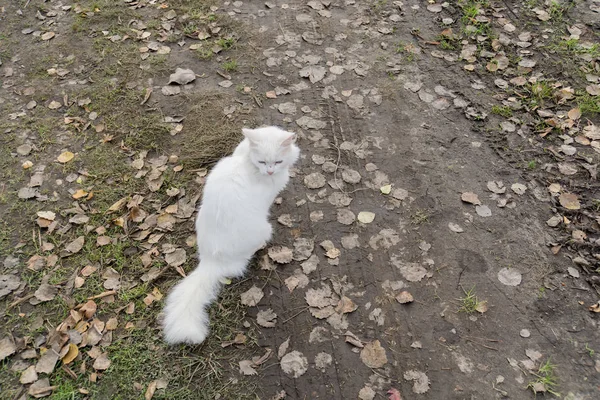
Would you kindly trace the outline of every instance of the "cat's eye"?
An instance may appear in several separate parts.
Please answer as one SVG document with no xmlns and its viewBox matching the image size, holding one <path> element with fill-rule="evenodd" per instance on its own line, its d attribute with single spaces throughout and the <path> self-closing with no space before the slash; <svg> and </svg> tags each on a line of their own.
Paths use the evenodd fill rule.
<svg viewBox="0 0 600 400">
<path fill-rule="evenodd" d="M 280 164 L 284 161 L 276 161 L 275 164 Z"/>
<path fill-rule="evenodd" d="M 264 161 L 259 161 L 260 164 L 266 164 L 266 162 Z"/>
</svg>

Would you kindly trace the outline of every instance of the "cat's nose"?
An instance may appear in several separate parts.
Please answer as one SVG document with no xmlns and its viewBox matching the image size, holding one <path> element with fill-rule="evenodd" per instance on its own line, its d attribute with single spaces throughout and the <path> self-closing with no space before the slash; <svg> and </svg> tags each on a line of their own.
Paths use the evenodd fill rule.
<svg viewBox="0 0 600 400">
<path fill-rule="evenodd" d="M 267 171 L 269 175 L 272 175 L 274 172 L 275 171 Z"/>
</svg>

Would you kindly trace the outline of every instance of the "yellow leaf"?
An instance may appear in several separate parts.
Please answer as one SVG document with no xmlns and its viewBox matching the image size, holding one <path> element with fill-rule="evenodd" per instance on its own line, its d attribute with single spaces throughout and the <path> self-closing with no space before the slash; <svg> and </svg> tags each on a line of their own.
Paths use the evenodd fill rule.
<svg viewBox="0 0 600 400">
<path fill-rule="evenodd" d="M 163 295 L 158 288 L 155 287 L 152 292 L 152 295 L 155 297 L 156 301 L 160 301 L 163 297 Z"/>
<path fill-rule="evenodd" d="M 382 186 L 380 189 L 381 193 L 388 195 L 391 191 L 392 186 L 388 184 L 389 185 Z"/>
<path fill-rule="evenodd" d="M 58 156 L 57 161 L 64 164 L 70 161 L 74 158 L 74 154 L 73 153 L 69 151 L 66 151 L 64 152 Z"/>
<path fill-rule="evenodd" d="M 125 197 L 119 200 L 109 207 L 106 213 L 111 213 L 117 211 L 122 208 L 125 203 L 127 202 L 128 198 L 129 197 Z"/>
<path fill-rule="evenodd" d="M 72 362 L 77 356 L 79 353 L 77 345 L 70 343 L 69 345 L 69 349 L 68 351 L 62 359 L 63 364 L 68 364 Z"/>
<path fill-rule="evenodd" d="M 85 191 L 81 189 L 78 190 L 71 196 L 75 199 L 79 199 L 88 195 L 88 192 Z"/>
<path fill-rule="evenodd" d="M 357 219 L 361 222 L 367 224 L 373 222 L 373 221 L 375 217 L 375 213 L 370 212 L 366 211 L 362 211 L 358 213 Z"/>
<path fill-rule="evenodd" d="M 112 221 L 115 225 L 120 227 L 124 227 L 124 223 L 125 223 L 124 219 L 121 217 L 120 217 L 112 220 Z"/>
</svg>

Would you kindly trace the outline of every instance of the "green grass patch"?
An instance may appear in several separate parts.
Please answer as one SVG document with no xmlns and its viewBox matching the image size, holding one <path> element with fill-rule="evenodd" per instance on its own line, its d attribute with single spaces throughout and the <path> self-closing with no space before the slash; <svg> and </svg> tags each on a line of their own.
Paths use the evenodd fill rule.
<svg viewBox="0 0 600 400">
<path fill-rule="evenodd" d="M 502 116 L 508 118 L 512 117 L 513 113 L 512 109 L 510 107 L 506 106 L 502 106 L 494 105 L 493 107 L 492 105 L 491 113 L 493 114 Z"/>
<path fill-rule="evenodd" d="M 457 312 L 463 312 L 469 314 L 477 312 L 485 312 L 484 309 L 487 310 L 487 301 L 480 301 L 475 292 L 475 286 L 468 290 L 462 289 L 465 295 L 459 299 L 461 305 Z"/>
<path fill-rule="evenodd" d="M 545 391 L 557 397 L 560 397 L 560 393 L 557 392 L 558 384 L 557 378 L 555 373 L 556 365 L 551 364 L 550 360 L 548 360 L 540 366 L 537 373 L 531 373 L 537 378 L 529 382 L 527 387 L 532 390 L 534 394 Z"/>
<path fill-rule="evenodd" d="M 227 72 L 233 72 L 237 71 L 239 66 L 237 62 L 237 60 L 233 59 L 222 64 L 222 69 Z"/>
</svg>

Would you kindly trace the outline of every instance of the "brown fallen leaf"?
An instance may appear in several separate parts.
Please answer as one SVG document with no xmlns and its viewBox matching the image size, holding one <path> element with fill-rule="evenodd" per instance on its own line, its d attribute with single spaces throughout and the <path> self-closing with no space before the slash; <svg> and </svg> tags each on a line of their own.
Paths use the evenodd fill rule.
<svg viewBox="0 0 600 400">
<path fill-rule="evenodd" d="M 588 310 L 595 313 L 600 313 L 600 301 L 597 302 L 597 303 L 589 307 Z"/>
<path fill-rule="evenodd" d="M 345 296 L 342 296 L 335 310 L 337 313 L 341 314 L 350 313 L 354 311 L 358 308 L 358 305 L 354 303 L 351 299 Z"/>
<path fill-rule="evenodd" d="M 89 194 L 88 192 L 82 189 L 79 189 L 71 196 L 75 199 L 79 199 L 88 196 Z"/>
<path fill-rule="evenodd" d="M 65 250 L 72 254 L 78 253 L 83 247 L 85 240 L 84 236 L 80 236 L 74 240 L 65 247 Z"/>
<path fill-rule="evenodd" d="M 360 353 L 360 358 L 367 367 L 372 368 L 381 368 L 388 362 L 386 352 L 384 348 L 380 344 L 379 340 L 374 340 L 373 342 L 367 343 Z"/>
<path fill-rule="evenodd" d="M 461 194 L 461 200 L 464 202 L 476 205 L 480 205 L 482 204 L 475 193 L 469 192 L 465 192 Z"/>
<path fill-rule="evenodd" d="M 101 355 L 97 357 L 93 364 L 93 368 L 96 370 L 102 371 L 107 369 L 110 367 L 111 363 L 106 353 L 102 353 Z"/>
<path fill-rule="evenodd" d="M 580 109 L 578 108 L 572 108 L 568 113 L 568 117 L 572 120 L 578 120 L 581 116 L 582 114 Z"/>
<path fill-rule="evenodd" d="M 42 378 L 31 385 L 28 390 L 28 394 L 36 398 L 46 397 L 50 395 L 58 386 L 50 386 L 49 379 L 47 378 Z"/>
<path fill-rule="evenodd" d="M 260 301 L 264 295 L 263 291 L 259 288 L 257 286 L 253 285 L 250 289 L 245 292 L 241 294 L 241 304 L 248 306 L 256 306 Z"/>
<path fill-rule="evenodd" d="M 135 304 L 134 302 L 131 302 L 126 306 L 125 311 L 126 313 L 130 315 L 134 313 L 135 311 Z"/>
<path fill-rule="evenodd" d="M 563 192 L 559 197 L 559 201 L 561 205 L 567 209 L 572 210 L 579 210 L 581 206 L 577 196 L 574 194 L 566 192 Z"/>
<path fill-rule="evenodd" d="M 253 362 L 250 360 L 243 360 L 239 362 L 239 367 L 240 373 L 247 376 L 252 375 L 257 375 L 258 373 L 253 367 L 255 366 Z"/>
<path fill-rule="evenodd" d="M 129 197 L 124 197 L 113 204 L 107 209 L 106 213 L 113 213 L 121 209 L 126 203 L 129 199 Z"/>
<path fill-rule="evenodd" d="M 283 246 L 275 246 L 268 249 L 268 254 L 271 259 L 275 262 L 281 264 L 285 264 L 290 263 L 293 259 L 293 252 L 290 248 Z"/>
<path fill-rule="evenodd" d="M 97 246 L 100 247 L 105 246 L 111 243 L 111 238 L 107 236 L 101 235 L 103 236 L 98 236 L 96 242 Z"/>
<path fill-rule="evenodd" d="M 35 366 L 32 365 L 23 371 L 21 375 L 19 380 L 21 384 L 29 384 L 34 382 L 38 380 L 38 375 L 36 371 L 35 370 Z"/>
<path fill-rule="evenodd" d="M 270 308 L 268 309 L 259 311 L 257 315 L 257 323 L 261 326 L 267 328 L 275 327 L 277 322 L 277 316 L 275 312 L 271 309 Z"/>
<path fill-rule="evenodd" d="M 228 347 L 235 344 L 236 345 L 241 345 L 246 343 L 247 339 L 247 338 L 244 334 L 240 333 L 237 333 L 233 340 L 225 341 L 221 343 L 221 347 L 224 348 Z"/>
<path fill-rule="evenodd" d="M 54 299 L 58 291 L 58 289 L 54 286 L 44 283 L 43 282 L 37 290 L 36 290 L 34 294 L 36 299 L 40 301 L 40 302 L 44 302 L 49 301 Z"/>
<path fill-rule="evenodd" d="M 97 305 L 96 304 L 93 300 L 90 300 L 84 304 L 79 310 L 84 315 L 86 319 L 90 319 L 95 313 L 97 309 Z"/>
<path fill-rule="evenodd" d="M 145 400 L 150 400 L 152 399 L 157 388 L 157 380 L 153 381 L 149 384 L 144 396 Z"/>
<path fill-rule="evenodd" d="M 12 337 L 8 336 L 0 340 L 0 361 L 1 361 L 15 353 L 16 350 L 16 346 L 14 341 Z"/>
<path fill-rule="evenodd" d="M 37 373 L 41 373 L 50 374 L 54 371 L 55 366 L 59 359 L 59 354 L 53 349 L 48 349 L 40 358 L 37 363 L 35 367 Z"/>
</svg>

